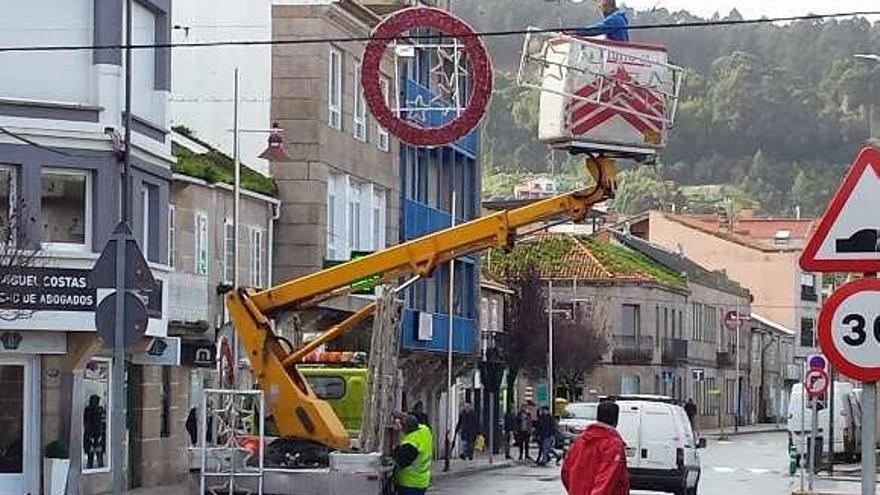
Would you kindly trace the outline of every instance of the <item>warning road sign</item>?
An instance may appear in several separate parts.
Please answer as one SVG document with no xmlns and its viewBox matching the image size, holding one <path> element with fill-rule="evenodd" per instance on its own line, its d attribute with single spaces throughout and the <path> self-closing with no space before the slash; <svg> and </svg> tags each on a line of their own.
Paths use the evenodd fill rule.
<svg viewBox="0 0 880 495">
<path fill-rule="evenodd" d="M 862 149 L 845 179 L 808 243 L 800 259 L 800 265 L 805 271 L 820 272 L 880 272 L 880 216 L 877 212 L 877 207 L 880 202 L 880 151 L 870 146 Z"/>
<path fill-rule="evenodd" d="M 807 392 L 810 397 L 818 397 L 824 395 L 829 385 L 829 379 L 827 374 L 824 370 L 818 369 L 810 369 L 805 376 L 804 385 Z"/>
<path fill-rule="evenodd" d="M 819 319 L 819 340 L 822 351 L 835 367 L 848 377 L 866 382 L 880 380 L 880 279 L 868 278 L 849 283 L 833 294 L 826 302 L 821 311 Z"/>
</svg>

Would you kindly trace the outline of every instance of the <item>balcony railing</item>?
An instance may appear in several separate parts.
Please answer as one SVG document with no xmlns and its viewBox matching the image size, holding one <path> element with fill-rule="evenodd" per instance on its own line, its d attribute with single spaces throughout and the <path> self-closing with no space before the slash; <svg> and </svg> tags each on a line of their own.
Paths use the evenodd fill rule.
<svg viewBox="0 0 880 495">
<path fill-rule="evenodd" d="M 686 362 L 688 358 L 688 341 L 681 339 L 666 339 L 663 344 L 662 353 L 662 360 L 664 364 L 674 364 Z"/>
<path fill-rule="evenodd" d="M 642 336 L 614 335 L 613 340 L 614 346 L 612 356 L 613 362 L 623 364 L 649 363 L 653 360 L 654 352 L 654 339 L 650 336 Z"/>
</svg>

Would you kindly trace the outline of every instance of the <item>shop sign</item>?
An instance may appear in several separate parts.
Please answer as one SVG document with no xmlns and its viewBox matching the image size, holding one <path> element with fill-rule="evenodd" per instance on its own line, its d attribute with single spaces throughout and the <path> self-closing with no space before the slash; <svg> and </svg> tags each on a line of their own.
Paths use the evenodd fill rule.
<svg viewBox="0 0 880 495">
<path fill-rule="evenodd" d="M 181 342 L 179 337 L 164 337 L 154 339 L 146 351 L 133 354 L 131 360 L 132 364 L 141 365 L 168 366 L 179 366 L 181 359 Z"/>
<path fill-rule="evenodd" d="M 62 332 L 56 332 L 5 330 L 7 331 L 0 330 L 0 354 L 67 354 L 67 343 L 66 334 Z"/>
<path fill-rule="evenodd" d="M 181 366 L 197 368 L 216 368 L 216 345 L 212 342 L 205 341 L 205 342 L 182 342 Z"/>
<path fill-rule="evenodd" d="M 94 311 L 97 303 L 96 289 L 89 283 L 90 270 L 68 269 L 36 267 L 10 267 L 0 278 L 0 309 L 28 311 Z"/>
</svg>

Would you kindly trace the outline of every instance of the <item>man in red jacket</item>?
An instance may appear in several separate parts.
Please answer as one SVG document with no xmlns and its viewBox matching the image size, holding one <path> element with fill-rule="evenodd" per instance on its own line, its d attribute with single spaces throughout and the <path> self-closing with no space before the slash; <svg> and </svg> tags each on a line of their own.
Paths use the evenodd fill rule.
<svg viewBox="0 0 880 495">
<path fill-rule="evenodd" d="M 619 406 L 613 402 L 605 401 L 598 404 L 597 417 L 598 422 L 590 425 L 574 442 L 565 459 L 562 470 L 562 481 L 569 495 L 628 495 L 630 488 L 626 462 L 625 443 L 615 428 L 619 417 Z"/>
</svg>

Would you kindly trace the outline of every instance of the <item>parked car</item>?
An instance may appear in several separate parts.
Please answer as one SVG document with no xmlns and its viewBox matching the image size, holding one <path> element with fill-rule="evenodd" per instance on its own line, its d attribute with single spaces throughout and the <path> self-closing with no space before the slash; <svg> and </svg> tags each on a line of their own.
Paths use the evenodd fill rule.
<svg viewBox="0 0 880 495">
<path fill-rule="evenodd" d="M 851 383 L 842 381 L 834 381 L 834 446 L 827 445 L 832 416 L 829 410 L 827 399 L 819 404 L 818 419 L 817 442 L 822 451 L 853 458 L 860 452 L 861 423 L 861 407 L 858 393 L 856 393 Z M 794 385 L 790 393 L 788 421 L 789 445 L 798 457 L 802 454 L 803 446 L 808 445 L 812 430 L 812 412 L 808 398 L 804 397 L 803 384 Z"/>
<path fill-rule="evenodd" d="M 620 420 L 617 428 L 626 443 L 627 462 L 632 489 L 670 492 L 677 495 L 696 495 L 701 475 L 701 462 L 698 449 L 705 447 L 705 438 L 697 442 L 684 408 L 673 403 L 672 398 L 657 396 L 627 396 L 616 400 L 620 408 Z"/>
<path fill-rule="evenodd" d="M 588 426 L 596 421 L 598 403 L 592 403 L 582 402 L 580 403 L 569 403 L 565 408 L 559 423 L 559 427 L 563 434 L 570 436 L 576 436 L 583 432 Z"/>
</svg>

